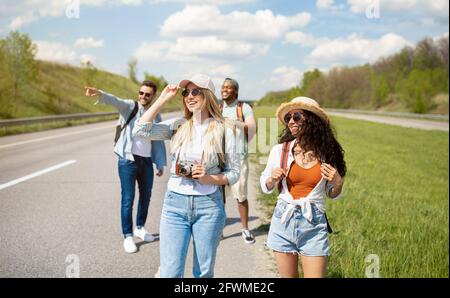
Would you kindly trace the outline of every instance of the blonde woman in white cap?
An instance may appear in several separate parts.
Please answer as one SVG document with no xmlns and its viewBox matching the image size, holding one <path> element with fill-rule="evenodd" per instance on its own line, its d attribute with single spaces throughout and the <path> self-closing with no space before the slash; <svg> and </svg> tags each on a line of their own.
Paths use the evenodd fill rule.
<svg viewBox="0 0 450 298">
<path fill-rule="evenodd" d="M 223 118 L 214 93 L 215 89 L 211 79 L 205 75 L 198 74 L 187 80 L 183 80 L 177 85 L 168 85 L 150 108 L 140 119 L 133 132 L 135 135 L 153 140 L 171 140 L 172 165 L 163 207 L 160 224 L 160 277 L 183 277 L 186 257 L 191 236 L 193 240 L 193 277 L 213 277 L 216 253 L 226 218 L 223 198 L 222 185 L 233 184 L 239 179 L 239 156 L 236 150 L 236 141 L 232 125 Z M 184 117 L 165 121 L 156 124 L 152 121 L 165 104 L 175 97 L 179 89 L 184 89 L 182 93 L 184 110 Z"/>
<path fill-rule="evenodd" d="M 279 191 L 278 200 L 273 214 L 267 241 L 267 246 L 273 250 L 279 273 L 281 277 L 299 277 L 298 260 L 300 254 L 304 277 L 325 277 L 327 260 L 329 253 L 328 232 L 332 232 L 325 214 L 325 195 L 333 199 L 339 197 L 342 190 L 346 168 L 344 157 L 344 151 L 336 139 L 327 114 L 314 99 L 304 97 L 298 97 L 280 106 L 276 113 L 277 117 L 286 126 L 279 139 L 279 144 L 275 145 L 270 152 L 267 165 L 260 178 L 261 189 L 265 193 L 272 193 L 276 187 Z"/>
</svg>

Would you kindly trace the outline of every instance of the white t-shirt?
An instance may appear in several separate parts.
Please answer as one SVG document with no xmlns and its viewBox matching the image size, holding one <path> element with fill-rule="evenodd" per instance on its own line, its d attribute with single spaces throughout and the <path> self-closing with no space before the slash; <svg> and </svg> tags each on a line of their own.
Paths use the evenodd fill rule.
<svg viewBox="0 0 450 298">
<path fill-rule="evenodd" d="M 190 161 L 196 163 L 201 163 L 203 150 L 203 138 L 209 123 L 210 122 L 206 121 L 202 124 L 195 124 L 194 122 L 191 140 L 182 148 L 178 150 L 177 155 L 179 152 L 179 161 Z M 168 190 L 185 195 L 206 195 L 214 193 L 217 189 L 217 186 L 209 184 L 205 185 L 193 179 L 186 178 L 181 176 L 171 176 L 168 182 Z M 173 168 L 176 165 L 172 165 Z"/>
<path fill-rule="evenodd" d="M 132 146 L 131 150 L 132 154 L 137 155 L 143 157 L 151 157 L 151 143 L 150 141 L 140 137 L 136 136 L 133 139 Z"/>
</svg>

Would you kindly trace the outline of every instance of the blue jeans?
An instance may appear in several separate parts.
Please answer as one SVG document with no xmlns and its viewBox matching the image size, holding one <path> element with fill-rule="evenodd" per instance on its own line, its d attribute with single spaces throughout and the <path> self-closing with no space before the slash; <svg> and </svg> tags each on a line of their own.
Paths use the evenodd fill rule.
<svg viewBox="0 0 450 298">
<path fill-rule="evenodd" d="M 138 208 L 136 216 L 136 226 L 139 228 L 144 227 L 147 217 L 150 200 L 153 184 L 154 173 L 153 170 L 153 165 L 151 157 L 143 157 L 134 155 L 135 161 L 128 160 L 120 157 L 118 161 L 118 169 L 121 185 L 121 216 L 122 230 L 124 237 L 132 236 L 133 220 L 132 221 L 133 206 L 135 195 L 135 186 L 137 181 L 139 189 L 139 197 Z"/>
<path fill-rule="evenodd" d="M 191 236 L 193 239 L 193 273 L 194 277 L 213 277 L 214 273 L 214 267 L 217 249 L 225 223 L 226 218 L 221 188 L 219 187 L 215 193 L 205 196 L 195 196 L 179 194 L 171 191 L 167 191 L 163 207 L 160 224 L 160 277 L 178 278 L 183 277 L 187 252 Z"/>
</svg>

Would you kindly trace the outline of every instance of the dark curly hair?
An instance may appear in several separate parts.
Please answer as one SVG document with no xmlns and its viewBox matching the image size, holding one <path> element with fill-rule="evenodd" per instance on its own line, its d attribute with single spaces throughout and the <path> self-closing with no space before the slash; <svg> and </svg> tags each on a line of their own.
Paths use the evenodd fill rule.
<svg viewBox="0 0 450 298">
<path fill-rule="evenodd" d="M 336 139 L 335 134 L 335 129 L 329 124 L 325 122 L 319 117 L 310 111 L 302 110 L 305 116 L 299 132 L 296 136 L 292 135 L 289 129 L 286 125 L 279 137 L 279 144 L 296 139 L 304 151 L 313 151 L 316 157 L 321 161 L 329 164 L 336 168 L 340 175 L 344 177 L 347 171 L 344 156 L 344 150 Z"/>
</svg>

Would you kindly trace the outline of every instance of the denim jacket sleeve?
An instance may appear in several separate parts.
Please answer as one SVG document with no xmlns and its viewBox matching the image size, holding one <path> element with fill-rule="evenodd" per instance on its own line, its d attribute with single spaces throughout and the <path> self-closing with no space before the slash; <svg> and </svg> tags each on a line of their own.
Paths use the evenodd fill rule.
<svg viewBox="0 0 450 298">
<path fill-rule="evenodd" d="M 115 107 L 119 112 L 121 116 L 125 119 L 130 115 L 134 107 L 134 100 L 127 100 L 121 99 L 111 94 L 105 92 L 101 90 L 98 90 L 102 93 L 101 94 L 95 104 L 96 105 L 99 103 L 111 105 Z"/>
<path fill-rule="evenodd" d="M 237 138 L 232 128 L 227 128 L 225 138 L 225 165 L 223 173 L 227 178 L 229 185 L 233 185 L 239 180 L 240 172 L 240 155 L 237 150 L 236 141 Z"/>
<path fill-rule="evenodd" d="M 185 120 L 184 118 L 174 118 L 176 119 L 171 119 L 157 123 L 146 123 L 140 124 L 138 121 L 135 125 L 132 132 L 133 136 L 137 136 L 151 140 L 170 140 L 172 137 L 175 131 Z"/>
<path fill-rule="evenodd" d="M 166 154 L 166 150 L 165 145 L 163 140 L 152 140 L 151 143 L 151 154 L 153 162 L 156 166 L 157 169 L 163 169 L 163 167 L 167 165 Z M 160 114 L 158 113 L 155 120 L 155 123 L 158 123 L 162 121 Z"/>
</svg>

